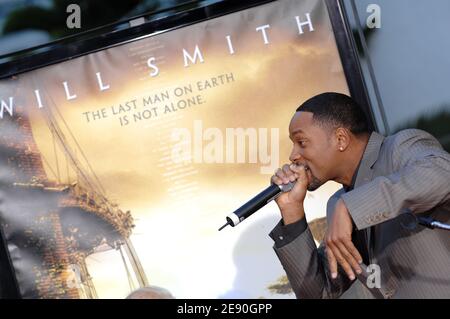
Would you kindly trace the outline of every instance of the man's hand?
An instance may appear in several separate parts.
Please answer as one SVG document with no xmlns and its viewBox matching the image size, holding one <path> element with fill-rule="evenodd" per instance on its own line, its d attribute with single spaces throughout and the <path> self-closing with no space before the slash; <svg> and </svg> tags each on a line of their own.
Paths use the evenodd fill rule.
<svg viewBox="0 0 450 319">
<path fill-rule="evenodd" d="M 326 250 L 330 270 L 333 279 L 337 277 L 337 262 L 344 269 L 350 280 L 355 280 L 355 272 L 359 274 L 362 272 L 360 265 L 362 262 L 362 257 L 351 240 L 353 228 L 352 220 L 347 208 L 343 200 L 339 199 L 335 207 L 334 213 L 331 220 L 331 224 L 329 225 L 325 236 Z"/>
<path fill-rule="evenodd" d="M 280 209 L 284 224 L 286 225 L 294 223 L 304 218 L 303 202 L 306 195 L 308 180 L 304 166 L 292 164 L 290 165 L 285 165 L 276 171 L 274 176 L 271 177 L 271 182 L 278 185 L 289 184 L 287 183 L 296 181 L 296 182 L 293 188 L 290 192 L 284 193 L 276 198 L 276 202 Z"/>
</svg>

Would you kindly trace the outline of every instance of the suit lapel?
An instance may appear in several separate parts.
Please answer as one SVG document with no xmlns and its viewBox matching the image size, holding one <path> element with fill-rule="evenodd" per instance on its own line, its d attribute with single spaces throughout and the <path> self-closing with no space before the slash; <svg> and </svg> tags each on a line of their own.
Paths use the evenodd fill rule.
<svg viewBox="0 0 450 319">
<path fill-rule="evenodd" d="M 365 184 L 365 183 L 370 182 L 373 178 L 373 170 L 372 168 L 378 158 L 381 147 L 385 137 L 375 132 L 373 132 L 370 137 L 362 158 L 357 174 L 354 187 L 358 187 Z"/>
<path fill-rule="evenodd" d="M 380 150 L 385 137 L 375 132 L 373 132 L 370 137 L 359 166 L 354 186 L 354 188 L 361 186 L 373 180 L 374 171 L 373 170 L 373 166 L 377 160 L 379 156 Z M 366 247 L 370 263 L 377 262 L 373 260 L 372 242 L 372 236 L 373 232 L 372 227 L 362 231 L 364 232 Z M 384 298 L 384 294 L 381 290 L 368 288 L 371 293 L 377 298 Z M 365 280 L 361 282 L 365 285 Z"/>
</svg>

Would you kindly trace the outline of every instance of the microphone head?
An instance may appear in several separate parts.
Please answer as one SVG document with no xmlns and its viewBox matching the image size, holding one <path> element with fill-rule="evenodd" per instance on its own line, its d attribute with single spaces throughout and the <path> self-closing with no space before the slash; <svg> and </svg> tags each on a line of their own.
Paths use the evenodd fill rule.
<svg viewBox="0 0 450 319">
<path fill-rule="evenodd" d="M 407 211 L 400 215 L 400 225 L 405 229 L 412 231 L 416 229 L 418 225 L 418 220 L 416 215 L 409 211 Z"/>
</svg>

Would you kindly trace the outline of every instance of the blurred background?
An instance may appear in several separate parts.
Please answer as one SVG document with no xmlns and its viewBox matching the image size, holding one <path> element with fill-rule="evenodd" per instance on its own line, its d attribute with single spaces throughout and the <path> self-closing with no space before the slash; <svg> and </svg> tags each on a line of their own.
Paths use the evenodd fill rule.
<svg viewBox="0 0 450 319">
<path fill-rule="evenodd" d="M 208 5 L 218 0 L 201 1 L 183 0 L 123 0 L 119 1 L 97 0 L 0 0 L 0 55 L 6 55 L 21 50 L 27 49 L 69 36 L 74 35 L 108 25 L 126 22 L 135 17 L 152 13 L 161 12 L 183 5 L 183 9 L 195 8 L 200 5 Z M 81 10 L 81 28 L 67 28 L 66 21 L 72 11 L 68 13 L 66 8 L 71 4 L 78 4 Z"/>
<path fill-rule="evenodd" d="M 444 0 L 423 1 L 419 0 L 344 0 L 343 4 L 352 30 L 372 108 L 379 131 L 389 135 L 405 128 L 418 128 L 429 132 L 437 137 L 446 150 L 450 152 L 450 57 L 450 38 L 448 34 L 450 23 L 448 16 L 450 9 L 450 1 Z M 371 13 L 367 10 L 370 4 L 377 4 L 381 11 L 381 28 L 367 28 L 367 20 Z"/>
</svg>

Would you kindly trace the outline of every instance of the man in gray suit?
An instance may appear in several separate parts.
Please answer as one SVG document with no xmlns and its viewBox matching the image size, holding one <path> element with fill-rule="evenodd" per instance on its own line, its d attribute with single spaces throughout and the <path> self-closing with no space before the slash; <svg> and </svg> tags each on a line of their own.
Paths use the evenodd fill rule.
<svg viewBox="0 0 450 319">
<path fill-rule="evenodd" d="M 415 221 L 425 218 L 432 218 L 445 223 L 450 222 L 450 156 L 434 137 L 424 131 L 409 129 L 387 137 L 369 131 L 367 121 L 360 107 L 348 96 L 336 93 L 325 93 L 312 98 L 299 107 L 292 119 L 289 128 L 290 137 L 293 142 L 293 149 L 290 158 L 291 164 L 277 170 L 271 181 L 279 185 L 297 180 L 294 188 L 276 199 L 283 218 L 270 234 L 275 243 L 274 249 L 284 268 L 297 298 L 338 298 L 356 282 L 364 288 L 365 297 L 386 298 L 450 298 L 450 232 L 423 227 Z M 340 183 L 344 187 L 329 199 L 327 207 L 327 229 L 324 240 L 317 248 L 305 218 L 303 203 L 307 190 L 313 191 L 329 180 Z"/>
</svg>

